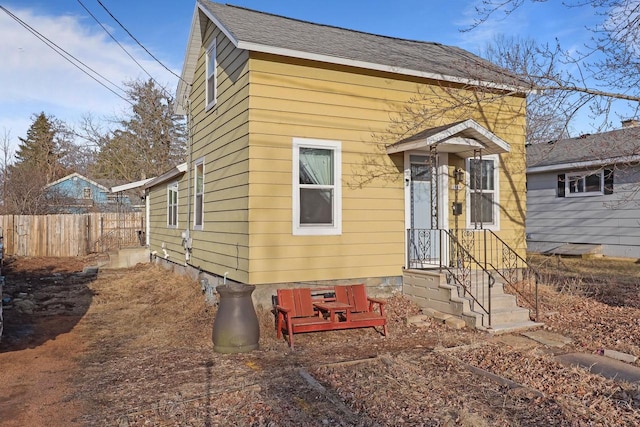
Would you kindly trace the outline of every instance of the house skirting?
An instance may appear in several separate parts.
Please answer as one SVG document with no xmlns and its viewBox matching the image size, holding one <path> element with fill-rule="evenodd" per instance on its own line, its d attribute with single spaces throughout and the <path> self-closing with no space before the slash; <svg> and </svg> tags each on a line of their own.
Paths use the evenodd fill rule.
<svg viewBox="0 0 640 427">
<path fill-rule="evenodd" d="M 367 288 L 367 295 L 374 297 L 387 298 L 403 291 L 403 276 L 389 276 L 385 277 L 359 278 L 306 282 L 287 282 L 256 285 L 256 289 L 252 294 L 252 298 L 256 307 L 271 308 L 277 289 L 282 288 L 304 287 L 315 288 L 323 288 L 346 284 L 364 283 Z M 218 285 L 238 283 L 222 276 L 200 269 L 194 266 L 178 263 L 168 258 L 164 258 L 158 255 L 151 255 L 151 262 L 177 274 L 186 276 L 199 283 L 208 303 L 217 304 L 217 297 L 215 289 Z"/>
</svg>

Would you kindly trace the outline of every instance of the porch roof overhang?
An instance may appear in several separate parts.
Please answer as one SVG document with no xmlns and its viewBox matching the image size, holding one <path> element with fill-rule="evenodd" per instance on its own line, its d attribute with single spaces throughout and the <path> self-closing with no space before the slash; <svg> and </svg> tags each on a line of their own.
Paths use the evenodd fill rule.
<svg viewBox="0 0 640 427">
<path fill-rule="evenodd" d="M 505 153 L 510 151 L 510 145 L 505 141 L 471 119 L 429 129 L 387 146 L 386 151 L 390 154 L 414 150 L 418 151 L 437 147 L 438 152 L 454 153 L 464 158 L 473 157 L 476 150 L 481 150 L 482 155 L 487 155 Z"/>
</svg>

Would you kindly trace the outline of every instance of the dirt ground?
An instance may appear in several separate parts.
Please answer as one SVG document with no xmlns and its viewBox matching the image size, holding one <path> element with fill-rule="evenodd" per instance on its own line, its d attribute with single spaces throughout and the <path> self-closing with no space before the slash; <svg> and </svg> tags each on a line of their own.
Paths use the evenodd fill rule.
<svg viewBox="0 0 640 427">
<path fill-rule="evenodd" d="M 453 330 L 433 320 L 419 327 L 407 325 L 404 319 L 419 312 L 415 306 L 398 294 L 387 301 L 390 337 L 384 338 L 372 328 L 296 335 L 296 350 L 292 352 L 284 341 L 276 339 L 272 312 L 259 306 L 257 311 L 261 326 L 260 350 L 239 354 L 215 354 L 210 336 L 217 308 L 206 306 L 199 284 L 151 265 L 140 265 L 129 269 L 82 273 L 83 267 L 95 263 L 94 257 L 79 259 L 19 259 L 8 262 L 6 292 L 13 302 L 5 307 L 5 333 L 0 346 L 0 425 L 5 426 L 283 426 L 288 425 L 311 426 L 540 426 L 640 425 L 640 384 L 606 379 L 580 368 L 564 366 L 555 360 L 556 354 L 575 352 L 596 353 L 606 348 L 640 356 L 640 265 L 631 263 L 601 265 L 617 277 L 573 261 L 540 258 L 537 262 L 548 284 L 541 287 L 542 315 L 547 329 L 571 338 L 573 342 L 561 348 L 550 348 L 517 334 L 498 336 L 466 329 Z"/>
</svg>

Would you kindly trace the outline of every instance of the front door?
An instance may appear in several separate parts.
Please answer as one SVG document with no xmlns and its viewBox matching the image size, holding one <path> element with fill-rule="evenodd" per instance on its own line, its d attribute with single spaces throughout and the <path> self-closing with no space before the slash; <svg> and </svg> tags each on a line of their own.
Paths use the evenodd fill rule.
<svg viewBox="0 0 640 427">
<path fill-rule="evenodd" d="M 410 230 L 408 234 L 409 244 L 409 268 L 421 268 L 433 264 L 438 264 L 440 256 L 440 236 L 438 231 L 437 204 L 436 165 L 435 158 L 424 155 L 409 155 L 409 169 L 410 175 L 409 186 L 410 208 Z"/>
</svg>

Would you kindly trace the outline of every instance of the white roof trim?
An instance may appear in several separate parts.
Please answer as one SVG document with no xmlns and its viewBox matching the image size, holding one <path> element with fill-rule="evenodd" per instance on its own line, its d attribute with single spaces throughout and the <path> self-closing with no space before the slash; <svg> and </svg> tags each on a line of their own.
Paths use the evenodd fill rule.
<svg viewBox="0 0 640 427">
<path fill-rule="evenodd" d="M 436 145 L 443 148 L 441 152 L 451 152 L 469 156 L 473 155 L 473 150 L 478 149 L 484 150 L 487 155 L 510 152 L 510 145 L 506 142 L 471 119 L 469 119 L 452 126 L 447 127 L 440 131 L 424 138 L 394 144 L 387 147 L 387 153 L 390 154 L 412 150 L 423 149 L 432 145 Z M 458 136 L 460 133 L 471 129 L 473 138 Z"/>
<path fill-rule="evenodd" d="M 295 50 L 241 41 L 233 44 L 238 48 L 253 51 L 316 61 L 386 72 L 449 82 L 477 86 L 484 85 L 492 89 L 508 90 L 522 92 L 522 90 L 510 85 L 501 84 L 473 79 L 468 79 L 440 74 L 432 73 L 374 63 L 318 54 Z"/>
<path fill-rule="evenodd" d="M 551 172 L 572 169 L 583 169 L 595 167 L 600 167 L 613 164 L 622 163 L 640 162 L 640 155 L 635 155 L 633 156 L 615 157 L 603 159 L 592 160 L 579 162 L 563 163 L 551 165 L 527 167 L 526 172 L 531 174 L 538 173 Z"/>
<path fill-rule="evenodd" d="M 152 179 L 144 185 L 144 188 L 147 189 L 163 183 L 172 179 L 186 172 L 188 167 L 186 162 L 178 165 L 172 169 L 159 176 Z"/>
<path fill-rule="evenodd" d="M 111 187 L 111 192 L 114 193 L 125 191 L 132 189 L 138 188 L 143 186 L 154 178 L 149 178 L 147 179 L 141 180 L 117 186 Z"/>
<path fill-rule="evenodd" d="M 520 93 L 527 90 L 515 86 L 474 79 L 470 79 L 420 71 L 380 64 L 337 57 L 277 47 L 239 40 L 208 10 L 197 1 L 194 11 L 187 49 L 180 79 L 177 87 L 176 110 L 177 114 L 186 114 L 186 109 L 184 103 L 188 95 L 188 87 L 192 84 L 197 61 L 202 43 L 199 14 L 200 10 L 217 26 L 236 48 L 253 51 L 336 64 L 417 77 L 475 86 L 484 86 L 493 89 L 512 91 Z M 187 73 L 188 69 L 193 72 Z"/>
</svg>

